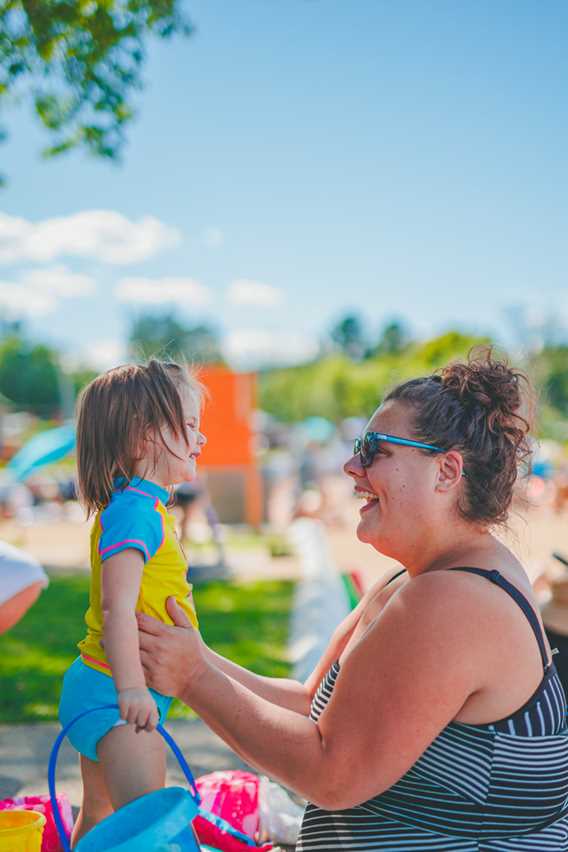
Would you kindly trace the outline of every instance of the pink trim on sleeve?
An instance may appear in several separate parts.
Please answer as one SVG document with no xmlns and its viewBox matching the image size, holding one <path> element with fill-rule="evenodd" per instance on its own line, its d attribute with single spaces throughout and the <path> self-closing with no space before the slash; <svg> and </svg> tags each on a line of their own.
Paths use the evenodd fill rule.
<svg viewBox="0 0 568 852">
<path fill-rule="evenodd" d="M 154 499 L 154 495 L 132 486 L 128 486 L 125 490 L 126 491 L 132 491 L 151 498 Z"/>
<path fill-rule="evenodd" d="M 164 543 L 166 534 L 165 527 L 165 519 L 163 514 L 159 511 L 158 506 L 160 502 L 159 498 L 156 498 L 154 505 L 155 511 L 159 514 L 161 523 L 162 533 L 162 537 L 161 541 L 156 550 L 156 554 Z"/>
<path fill-rule="evenodd" d="M 149 560 L 150 556 L 147 548 L 145 544 L 142 540 L 134 539 L 126 539 L 111 545 L 99 551 L 99 555 L 102 556 L 109 551 L 114 550 L 119 547 L 126 545 L 133 544 L 140 545 L 143 550 L 147 560 Z"/>
</svg>

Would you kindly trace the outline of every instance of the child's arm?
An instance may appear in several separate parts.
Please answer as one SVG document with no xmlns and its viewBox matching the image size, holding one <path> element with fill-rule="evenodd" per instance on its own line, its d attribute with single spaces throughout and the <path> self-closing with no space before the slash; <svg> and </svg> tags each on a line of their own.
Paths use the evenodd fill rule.
<svg viewBox="0 0 568 852">
<path fill-rule="evenodd" d="M 142 553 L 134 549 L 126 549 L 104 561 L 102 571 L 102 607 L 104 619 L 104 649 L 110 664 L 117 691 L 121 718 L 130 723 L 135 723 L 138 729 L 154 730 L 159 718 L 156 705 L 146 685 L 139 654 L 137 622 L 135 613 L 144 564 Z"/>
</svg>

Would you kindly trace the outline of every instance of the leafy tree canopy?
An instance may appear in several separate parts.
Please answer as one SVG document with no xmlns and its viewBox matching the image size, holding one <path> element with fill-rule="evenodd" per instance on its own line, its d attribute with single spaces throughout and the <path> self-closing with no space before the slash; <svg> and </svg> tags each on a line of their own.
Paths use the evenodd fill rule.
<svg viewBox="0 0 568 852">
<path fill-rule="evenodd" d="M 282 421 L 291 422 L 313 415 L 320 415 L 336 422 L 348 416 L 370 416 L 389 388 L 401 381 L 432 372 L 454 358 L 465 357 L 470 349 L 477 344 L 488 342 L 486 338 L 475 337 L 456 331 L 451 331 L 423 343 L 408 342 L 402 351 L 380 353 L 355 363 L 344 355 L 333 355 L 310 364 L 267 372 L 261 376 L 261 406 Z"/>
<path fill-rule="evenodd" d="M 47 346 L 39 344 L 30 344 L 21 337 L 15 335 L 5 338 L 0 344 L 0 392 L 17 407 L 43 417 L 54 417 L 59 413 L 61 402 L 61 389 L 57 354 Z"/>
<path fill-rule="evenodd" d="M 530 369 L 538 386 L 542 388 L 543 400 L 559 412 L 564 417 L 568 417 L 568 345 L 546 346 L 531 360 Z"/>
<path fill-rule="evenodd" d="M 338 320 L 332 328 L 330 332 L 330 338 L 337 349 L 348 357 L 354 360 L 358 360 L 364 356 L 367 347 L 365 333 L 363 323 L 360 317 L 356 314 L 348 314 Z"/>
<path fill-rule="evenodd" d="M 134 318 L 131 324 L 129 335 L 129 351 L 134 358 L 147 358 L 151 356 L 179 358 L 200 364 L 207 363 L 222 363 L 223 359 L 218 332 L 207 324 L 185 325 L 171 313 L 160 314 L 146 313 Z"/>
<path fill-rule="evenodd" d="M 133 116 L 132 95 L 140 88 L 148 34 L 166 38 L 178 33 L 188 36 L 193 29 L 181 10 L 182 0 L 0 0 L 0 108 L 8 101 L 31 100 L 37 117 L 53 141 L 42 152 L 49 157 L 79 146 L 95 155 L 108 158 L 118 158 L 124 143 L 126 126 Z"/>
<path fill-rule="evenodd" d="M 402 353 L 411 341 L 407 330 L 403 322 L 398 320 L 393 320 L 385 325 L 375 346 L 368 351 L 367 357 L 379 355 L 388 355 Z"/>
</svg>

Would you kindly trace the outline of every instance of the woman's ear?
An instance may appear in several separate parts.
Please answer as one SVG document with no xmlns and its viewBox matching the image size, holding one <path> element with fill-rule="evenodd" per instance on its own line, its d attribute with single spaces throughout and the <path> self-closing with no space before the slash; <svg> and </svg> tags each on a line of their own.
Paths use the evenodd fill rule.
<svg viewBox="0 0 568 852">
<path fill-rule="evenodd" d="M 439 469 L 436 484 L 436 490 L 440 492 L 448 492 L 460 484 L 463 476 L 463 457 L 457 450 L 451 450 L 442 454 L 438 457 Z"/>
</svg>

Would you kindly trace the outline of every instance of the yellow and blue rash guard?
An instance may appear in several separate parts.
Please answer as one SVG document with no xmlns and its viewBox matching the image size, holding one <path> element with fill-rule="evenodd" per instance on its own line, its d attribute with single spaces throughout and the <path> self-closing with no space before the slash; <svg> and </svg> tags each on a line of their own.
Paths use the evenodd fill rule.
<svg viewBox="0 0 568 852">
<path fill-rule="evenodd" d="M 109 504 L 97 513 L 91 532 L 90 548 L 91 566 L 90 601 L 86 614 L 87 636 L 78 644 L 83 662 L 104 674 L 112 674 L 101 643 L 103 628 L 102 597 L 102 574 L 105 560 L 123 550 L 134 548 L 142 553 L 144 560 L 143 574 L 136 609 L 168 624 L 172 624 L 165 605 L 168 597 L 174 596 L 194 627 L 199 626 L 191 595 L 192 585 L 186 580 L 187 570 L 186 561 L 175 533 L 175 520 L 165 507 L 169 495 L 166 490 L 148 480 L 136 479 L 126 485 L 118 479 Z"/>
</svg>

